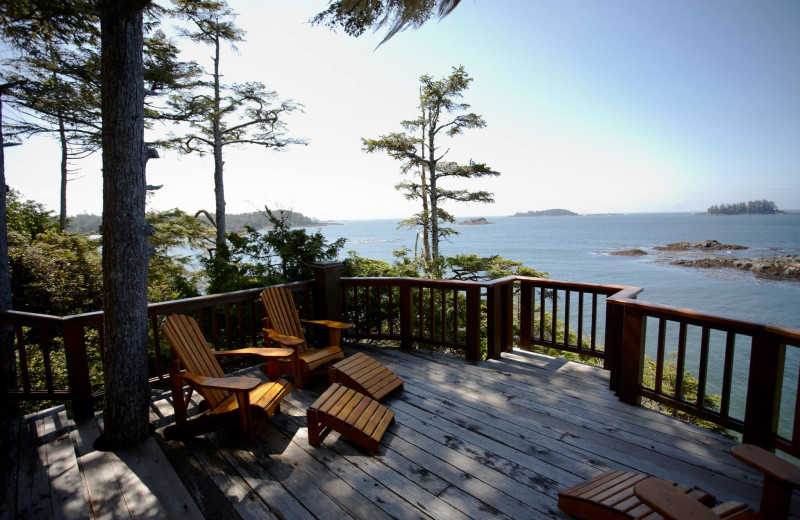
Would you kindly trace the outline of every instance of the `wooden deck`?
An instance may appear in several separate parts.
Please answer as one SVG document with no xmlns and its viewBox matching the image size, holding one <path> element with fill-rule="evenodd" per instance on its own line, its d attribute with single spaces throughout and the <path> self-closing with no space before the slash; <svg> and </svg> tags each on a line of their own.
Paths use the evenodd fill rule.
<svg viewBox="0 0 800 520">
<path fill-rule="evenodd" d="M 762 478 L 728 454 L 732 442 L 649 410 L 621 404 L 608 389 L 607 373 L 600 369 L 518 351 L 503 355 L 503 360 L 469 363 L 454 357 L 426 352 L 361 347 L 405 380 L 405 389 L 382 400 L 397 416 L 382 440 L 379 454 L 373 456 L 332 432 L 317 449 L 308 445 L 305 410 L 327 386 L 326 378 L 318 378 L 286 398 L 256 442 L 247 444 L 233 432 L 221 432 L 183 442 L 165 442 L 160 435 L 127 453 L 101 454 L 89 449 L 98 426 L 93 422 L 75 428 L 58 409 L 15 425 L 16 442 L 2 450 L 6 497 L 0 503 L 0 519 L 17 518 L 246 518 L 481 519 L 565 518 L 556 507 L 558 491 L 608 468 L 643 472 L 703 488 L 724 500 L 738 499 L 757 506 Z M 159 428 L 171 421 L 172 408 L 167 395 L 154 399 L 153 418 Z"/>
</svg>

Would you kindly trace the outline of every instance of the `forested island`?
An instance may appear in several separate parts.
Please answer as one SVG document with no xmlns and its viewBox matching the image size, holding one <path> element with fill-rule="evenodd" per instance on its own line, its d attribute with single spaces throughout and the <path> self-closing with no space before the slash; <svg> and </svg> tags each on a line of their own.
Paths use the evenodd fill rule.
<svg viewBox="0 0 800 520">
<path fill-rule="evenodd" d="M 732 203 L 723 203 L 719 205 L 714 205 L 708 208 L 707 214 L 712 215 L 749 215 L 776 214 L 782 213 L 773 201 L 763 200 L 755 200 L 755 201 Z"/>
<path fill-rule="evenodd" d="M 226 226 L 230 232 L 244 232 L 247 226 L 256 229 L 263 229 L 272 228 L 263 211 L 226 215 Z M 93 214 L 79 214 L 69 218 L 68 230 L 73 233 L 91 234 L 100 232 L 101 216 Z M 320 221 L 312 217 L 305 216 L 301 213 L 287 210 L 278 210 L 273 213 L 280 218 L 287 217 L 289 227 L 301 227 L 331 225 L 332 222 Z M 199 212 L 197 216 L 202 221 L 210 225 L 210 221 Z M 212 218 L 215 214 L 209 213 Z"/>
<path fill-rule="evenodd" d="M 555 216 L 578 216 L 578 214 L 569 210 L 565 209 L 549 209 L 545 210 L 537 211 L 517 212 L 512 216 L 519 217 L 532 217 Z"/>
</svg>

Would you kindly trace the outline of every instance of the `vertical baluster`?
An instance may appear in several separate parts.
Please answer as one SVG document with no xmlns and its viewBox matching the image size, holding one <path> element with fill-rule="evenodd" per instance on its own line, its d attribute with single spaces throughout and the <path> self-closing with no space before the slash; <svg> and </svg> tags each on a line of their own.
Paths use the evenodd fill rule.
<svg viewBox="0 0 800 520">
<path fill-rule="evenodd" d="M 388 290 L 388 332 L 389 336 L 394 336 L 394 320 L 395 316 L 394 307 L 394 287 L 389 285 Z"/>
<path fill-rule="evenodd" d="M 203 331 L 205 330 L 204 315 L 204 310 L 205 309 L 201 308 L 197 310 L 197 320 L 200 330 Z"/>
<path fill-rule="evenodd" d="M 459 303 L 459 292 L 456 288 L 453 291 L 453 341 L 458 344 L 459 340 L 459 322 L 460 318 L 459 313 L 460 308 Z"/>
<path fill-rule="evenodd" d="M 256 308 L 257 308 L 254 300 L 249 301 L 250 320 L 251 342 L 251 346 L 254 348 L 258 347 L 259 338 L 263 335 L 259 333 L 260 329 L 257 318 Z"/>
<path fill-rule="evenodd" d="M 158 322 L 158 316 L 153 313 L 150 317 L 150 322 L 153 338 L 153 345 L 155 360 L 156 375 L 159 381 L 163 380 L 164 372 L 162 368 L 162 358 Z"/>
<path fill-rule="evenodd" d="M 565 317 L 564 324 L 564 339 L 563 344 L 566 346 L 570 346 L 569 340 L 570 320 L 570 290 L 565 290 L 565 300 L 564 313 Z M 581 347 L 578 344 L 577 347 Z"/>
<path fill-rule="evenodd" d="M 217 314 L 216 309 L 212 307 L 211 309 L 212 325 L 212 336 L 215 350 L 220 350 L 219 332 L 218 325 L 218 318 Z"/>
<path fill-rule="evenodd" d="M 520 338 L 520 348 L 524 350 L 529 350 L 531 346 L 532 334 L 533 306 L 533 286 L 525 281 L 520 281 L 520 306 L 519 310 Z"/>
<path fill-rule="evenodd" d="M 554 345 L 557 343 L 557 334 L 558 312 L 558 302 L 559 294 L 558 290 L 554 288 L 552 294 L 552 303 L 551 326 L 551 340 Z"/>
<path fill-rule="evenodd" d="M 225 304 L 224 307 L 225 324 L 226 332 L 225 330 L 226 342 L 226 347 L 228 350 L 232 349 L 232 330 L 231 321 L 230 304 Z"/>
<path fill-rule="evenodd" d="M 40 336 L 42 355 L 45 373 L 46 386 L 48 393 L 53 394 L 54 390 L 51 356 L 50 358 L 51 344 L 50 335 L 48 330 L 43 328 L 40 332 Z"/>
<path fill-rule="evenodd" d="M 244 304 L 245 303 L 241 302 L 236 304 L 237 314 L 237 324 L 238 332 L 237 336 L 238 340 L 237 344 L 237 348 L 245 346 L 244 331 Z"/>
<path fill-rule="evenodd" d="M 366 314 L 365 325 L 367 334 L 371 334 L 373 331 L 373 313 L 371 293 L 371 289 L 369 286 L 365 286 L 365 310 Z"/>
<path fill-rule="evenodd" d="M 723 418 L 728 418 L 731 399 L 732 385 L 733 368 L 735 345 L 735 333 L 732 331 L 728 331 L 726 337 L 726 342 L 724 364 L 723 372 L 722 391 L 720 413 Z M 800 384 L 797 388 L 800 389 Z"/>
<path fill-rule="evenodd" d="M 423 303 L 424 299 L 424 294 L 423 296 L 424 289 L 421 285 L 417 287 L 418 305 L 418 310 L 417 315 L 418 323 L 418 336 L 423 338 L 424 324 L 424 307 Z"/>
<path fill-rule="evenodd" d="M 666 320 L 660 317 L 659 322 L 656 365 L 655 382 L 655 393 L 663 393 L 663 376 L 665 347 L 666 325 Z"/>
<path fill-rule="evenodd" d="M 800 406 L 797 405 L 800 403 L 800 384 L 798 384 L 796 390 L 794 405 L 794 412 L 792 434 L 792 445 L 797 446 L 800 442 Z M 800 373 L 795 380 L 796 381 L 800 381 Z"/>
<path fill-rule="evenodd" d="M 435 319 L 435 291 L 434 287 L 429 287 L 428 291 L 428 302 L 429 306 L 428 313 L 428 331 L 430 339 L 434 339 L 436 334 Z"/>
<path fill-rule="evenodd" d="M 597 293 L 592 293 L 591 325 L 591 350 L 593 353 L 596 352 L 597 322 Z"/>
<path fill-rule="evenodd" d="M 401 348 L 407 349 L 411 347 L 410 337 L 413 331 L 413 301 L 411 291 L 411 286 L 407 281 L 402 283 L 399 287 L 400 309 L 400 334 Z"/>
<path fill-rule="evenodd" d="M 578 338 L 578 343 L 581 348 L 583 348 L 583 333 L 584 311 L 584 292 L 580 290 L 579 294 L 578 309 L 578 328 L 577 332 Z"/>
<path fill-rule="evenodd" d="M 546 327 L 545 318 L 545 301 L 546 291 L 543 286 L 539 288 L 540 300 L 539 325 L 539 341 L 542 342 L 544 341 L 544 331 Z"/>
<path fill-rule="evenodd" d="M 685 368 L 685 361 L 687 333 L 687 324 L 681 321 L 679 329 L 679 338 L 677 364 L 676 368 L 675 399 L 682 401 L 683 399 L 683 375 Z"/>
<path fill-rule="evenodd" d="M 698 380 L 697 400 L 696 403 L 697 407 L 701 409 L 705 408 L 703 404 L 704 403 L 707 380 L 707 370 L 709 350 L 710 332 L 709 327 L 705 326 L 702 328 L 699 371 Z"/>
<path fill-rule="evenodd" d="M 443 287 L 440 292 L 441 316 L 441 322 L 440 329 L 441 339 L 443 342 L 447 342 L 447 337 L 446 331 L 447 327 L 446 312 L 446 292 Z"/>
<path fill-rule="evenodd" d="M 30 379 L 27 358 L 27 350 L 24 339 L 24 332 L 22 326 L 16 326 L 15 331 L 19 361 L 19 368 L 23 386 L 23 389 L 26 394 L 31 392 Z"/>
</svg>

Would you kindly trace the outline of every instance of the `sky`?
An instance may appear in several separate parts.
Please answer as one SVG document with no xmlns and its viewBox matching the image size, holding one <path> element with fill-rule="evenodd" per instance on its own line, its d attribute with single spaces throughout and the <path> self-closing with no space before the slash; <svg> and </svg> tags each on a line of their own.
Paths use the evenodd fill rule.
<svg viewBox="0 0 800 520">
<path fill-rule="evenodd" d="M 288 135 L 309 142 L 277 151 L 255 147 L 225 150 L 225 191 L 228 213 L 259 211 L 265 207 L 291 209 L 323 220 L 404 219 L 419 209 L 393 187 L 404 179 L 398 162 L 383 154 L 365 154 L 360 140 L 403 130 L 399 122 L 416 117 L 420 75 L 445 78 L 455 66 L 463 66 L 473 80 L 463 99 L 488 125 L 442 141 L 450 160 L 483 162 L 502 174 L 498 177 L 449 183 L 446 187 L 488 190 L 494 194 L 494 204 L 452 204 L 445 208 L 458 217 L 511 215 L 516 212 L 561 208 L 581 213 L 704 211 L 713 204 L 763 199 L 773 200 L 780 209 L 800 209 L 800 3 L 796 0 L 602 0 L 465 0 L 449 17 L 400 33 L 379 48 L 385 29 L 355 38 L 307 22 L 328 5 L 326 0 L 228 0 L 247 36 L 236 52 L 225 48 L 220 63 L 225 82 L 261 81 L 282 99 L 293 99 L 305 107 L 288 119 Z M 189 212 L 214 209 L 212 156 L 184 156 L 168 150 L 147 164 L 147 184 L 164 186 L 148 198 L 148 209 L 163 210 L 177 207 Z M 59 150 L 54 140 L 42 136 L 6 150 L 6 176 L 8 185 L 57 212 L 59 196 Z M 100 213 L 103 205 L 99 153 L 74 165 L 79 170 L 68 186 L 68 214 Z M 211 67 L 211 50 L 182 42 L 183 57 Z"/>
</svg>

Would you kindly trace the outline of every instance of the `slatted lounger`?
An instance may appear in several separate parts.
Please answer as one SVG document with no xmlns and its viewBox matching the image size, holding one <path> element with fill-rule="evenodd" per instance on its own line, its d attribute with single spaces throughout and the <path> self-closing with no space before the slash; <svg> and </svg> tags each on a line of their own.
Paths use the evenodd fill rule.
<svg viewBox="0 0 800 520">
<path fill-rule="evenodd" d="M 642 519 L 653 520 L 664 519 L 634 495 L 634 485 L 650 476 L 643 474 L 618 471 L 607 471 L 559 493 L 558 507 L 567 514 L 575 517 L 596 520 L 635 520 Z M 713 496 L 704 491 L 680 485 L 675 487 L 704 504 L 710 507 L 714 505 L 715 500 Z"/>
<path fill-rule="evenodd" d="M 394 420 L 394 413 L 373 399 L 355 390 L 345 387 L 338 383 L 334 383 L 308 408 L 307 415 L 309 444 L 316 446 L 320 444 L 323 436 L 331 429 L 338 432 L 346 438 L 372 452 L 378 452 L 380 440 L 388 427 Z"/>
<path fill-rule="evenodd" d="M 387 367 L 364 353 L 359 352 L 329 367 L 329 379 L 331 384 L 338 382 L 348 387 L 352 388 L 377 400 L 381 399 L 394 390 L 403 387 L 403 381 Z"/>
</svg>

